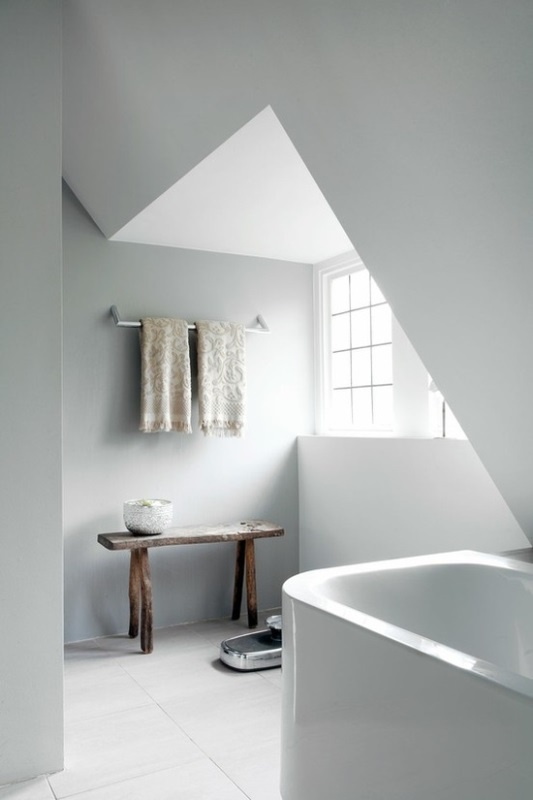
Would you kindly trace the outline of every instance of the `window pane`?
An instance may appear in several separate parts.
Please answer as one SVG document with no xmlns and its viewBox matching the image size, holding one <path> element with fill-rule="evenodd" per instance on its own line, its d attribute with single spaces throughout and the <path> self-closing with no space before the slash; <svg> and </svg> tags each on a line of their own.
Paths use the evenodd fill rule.
<svg viewBox="0 0 533 800">
<path fill-rule="evenodd" d="M 343 387 L 350 387 L 351 383 L 350 356 L 350 351 L 343 352 L 332 354 L 332 388 L 335 389 Z"/>
<path fill-rule="evenodd" d="M 363 389 L 353 389 L 353 418 L 355 427 L 368 430 L 372 425 L 372 405 L 371 388 L 367 388 Z"/>
<path fill-rule="evenodd" d="M 393 381 L 392 344 L 392 314 L 389 306 L 375 281 L 366 268 L 354 268 L 353 272 L 328 277 L 321 287 L 328 285 L 330 349 L 325 359 L 327 373 L 324 377 L 329 385 L 328 426 L 333 432 L 354 431 L 391 430 L 393 425 L 392 385 Z"/>
<path fill-rule="evenodd" d="M 331 429 L 345 429 L 352 426 L 351 405 L 351 389 L 339 389 L 332 392 L 332 406 Z"/>
<path fill-rule="evenodd" d="M 371 293 L 371 303 L 374 304 L 383 302 L 387 302 L 373 278 L 370 279 Z"/>
<path fill-rule="evenodd" d="M 376 427 L 388 429 L 392 429 L 393 411 L 393 400 L 392 387 L 375 387 L 373 391 L 374 423 Z"/>
<path fill-rule="evenodd" d="M 354 309 L 365 307 L 370 305 L 370 286 L 368 270 L 363 269 L 351 274 L 350 279 L 350 296 L 351 308 Z"/>
<path fill-rule="evenodd" d="M 351 313 L 352 331 L 352 347 L 358 347 L 370 345 L 370 309 L 364 309 L 359 311 L 355 311 Z"/>
<path fill-rule="evenodd" d="M 331 281 L 331 312 L 333 314 L 349 310 L 350 295 L 349 274 L 341 277 L 335 278 Z"/>
<path fill-rule="evenodd" d="M 372 317 L 372 343 L 375 344 L 392 341 L 391 316 L 390 306 L 386 305 L 376 307 L 371 309 Z"/>
<path fill-rule="evenodd" d="M 392 383 L 392 345 L 381 345 L 372 348 L 372 379 L 374 384 L 381 384 Z"/>
<path fill-rule="evenodd" d="M 332 318 L 331 325 L 332 343 L 332 351 L 335 351 L 350 348 L 350 321 L 349 314 L 341 314 Z"/>
<path fill-rule="evenodd" d="M 364 349 L 352 351 L 352 386 L 370 386 L 371 382 L 371 377 L 370 348 L 364 348 Z"/>
</svg>

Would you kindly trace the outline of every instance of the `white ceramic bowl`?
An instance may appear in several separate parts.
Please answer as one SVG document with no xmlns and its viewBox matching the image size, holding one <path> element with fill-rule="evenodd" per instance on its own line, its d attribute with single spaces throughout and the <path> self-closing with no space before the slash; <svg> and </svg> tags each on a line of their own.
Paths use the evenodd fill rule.
<svg viewBox="0 0 533 800">
<path fill-rule="evenodd" d="M 172 501 L 163 499 L 135 499 L 124 502 L 123 512 L 124 522 L 127 529 L 132 533 L 146 535 L 153 535 L 161 533 L 171 524 L 173 515 L 173 508 Z"/>
</svg>

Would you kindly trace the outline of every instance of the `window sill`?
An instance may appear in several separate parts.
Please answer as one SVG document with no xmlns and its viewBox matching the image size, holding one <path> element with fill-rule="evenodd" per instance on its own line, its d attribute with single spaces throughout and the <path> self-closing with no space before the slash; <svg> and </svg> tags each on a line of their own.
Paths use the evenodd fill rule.
<svg viewBox="0 0 533 800">
<path fill-rule="evenodd" d="M 468 441 L 467 437 L 437 436 L 433 436 L 429 435 L 425 436 L 403 435 L 390 431 L 323 431 L 315 434 L 310 434 L 311 436 L 327 438 L 366 439 L 370 438 L 381 439 L 412 440 L 410 441 L 451 441 L 453 442 Z"/>
</svg>

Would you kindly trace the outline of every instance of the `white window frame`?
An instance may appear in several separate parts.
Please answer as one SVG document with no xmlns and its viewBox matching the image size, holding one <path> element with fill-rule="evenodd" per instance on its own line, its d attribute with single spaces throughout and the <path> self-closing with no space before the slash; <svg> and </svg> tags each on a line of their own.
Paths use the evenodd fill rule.
<svg viewBox="0 0 533 800">
<path fill-rule="evenodd" d="M 329 404 L 332 390 L 331 381 L 331 283 L 333 279 L 366 268 L 360 256 L 354 250 L 331 259 L 314 265 L 315 342 L 316 363 L 315 378 L 316 382 L 315 393 L 315 413 L 317 433 L 342 436 L 393 436 L 393 430 L 372 427 L 367 429 L 351 428 L 335 430 L 330 429 L 328 423 Z"/>
<path fill-rule="evenodd" d="M 321 435 L 356 437 L 435 438 L 441 438 L 442 434 L 432 429 L 429 408 L 428 372 L 392 313 L 392 321 L 394 421 L 392 431 L 373 428 L 366 430 L 350 428 L 344 430 L 330 429 L 328 425 L 328 409 L 332 390 L 331 381 L 331 303 L 330 286 L 333 279 L 366 267 L 356 250 L 314 265 L 315 401 L 316 434 Z M 466 438 L 447 405 L 449 418 L 453 418 L 453 431 L 450 438 Z"/>
</svg>

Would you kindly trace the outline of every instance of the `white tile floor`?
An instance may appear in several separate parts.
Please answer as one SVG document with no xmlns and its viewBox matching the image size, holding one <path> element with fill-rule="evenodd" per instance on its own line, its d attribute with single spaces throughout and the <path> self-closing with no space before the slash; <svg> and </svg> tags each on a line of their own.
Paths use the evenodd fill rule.
<svg viewBox="0 0 533 800">
<path fill-rule="evenodd" d="M 148 656 L 139 651 L 139 640 L 130 640 L 126 635 L 96 639 L 65 647 L 65 771 L 47 777 L 0 788 L 0 800 L 51 800 L 76 796 L 76 800 L 262 800 L 279 800 L 279 764 L 281 669 L 242 673 L 228 668 L 217 659 L 221 640 L 247 631 L 244 621 L 221 620 L 161 629 L 154 632 L 154 652 Z M 260 615 L 260 627 L 266 616 L 280 610 L 271 610 Z"/>
</svg>

